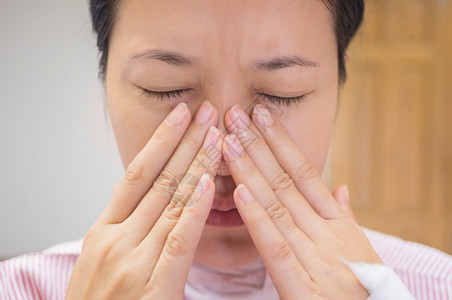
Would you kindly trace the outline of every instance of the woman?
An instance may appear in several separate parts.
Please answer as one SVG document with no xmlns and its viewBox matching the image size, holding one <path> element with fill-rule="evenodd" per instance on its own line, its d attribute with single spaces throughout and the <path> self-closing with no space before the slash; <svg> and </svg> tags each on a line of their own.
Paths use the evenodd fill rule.
<svg viewBox="0 0 452 300">
<path fill-rule="evenodd" d="M 346 76 L 344 60 L 347 46 L 361 23 L 364 5 L 360 0 L 238 1 L 211 1 L 91 0 L 91 14 L 101 53 L 100 76 L 105 84 L 109 113 L 125 170 L 124 178 L 115 185 L 111 200 L 99 219 L 92 225 L 84 239 L 55 246 L 42 252 L 11 259 L 0 265 L 0 298 L 17 298 L 120 299 L 150 298 L 187 299 L 365 299 L 410 299 L 412 294 L 419 298 L 452 297 L 451 257 L 437 250 L 361 228 L 356 222 L 348 205 L 349 199 L 347 188 L 342 186 L 331 193 L 321 179 L 325 163 L 338 102 L 338 91 Z"/>
</svg>

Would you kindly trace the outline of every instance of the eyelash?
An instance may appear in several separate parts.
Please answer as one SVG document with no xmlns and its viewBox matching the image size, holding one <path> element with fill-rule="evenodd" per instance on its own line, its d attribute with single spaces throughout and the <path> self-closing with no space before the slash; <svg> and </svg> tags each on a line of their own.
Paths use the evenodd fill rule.
<svg viewBox="0 0 452 300">
<path fill-rule="evenodd" d="M 293 104 L 298 104 L 304 100 L 306 96 L 306 94 L 300 96 L 294 97 L 280 97 L 259 92 L 258 95 L 263 96 L 265 100 L 275 104 L 288 107 Z M 191 89 L 182 89 L 164 92 L 159 92 L 151 91 L 143 88 L 139 88 L 141 89 L 141 94 L 148 98 L 152 97 L 161 100 L 169 100 L 179 96 L 185 92 Z"/>
</svg>

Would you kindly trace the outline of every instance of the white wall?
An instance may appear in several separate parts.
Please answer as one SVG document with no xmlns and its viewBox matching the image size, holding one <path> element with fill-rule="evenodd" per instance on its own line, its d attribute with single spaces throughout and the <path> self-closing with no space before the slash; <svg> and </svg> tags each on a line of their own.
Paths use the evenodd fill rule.
<svg viewBox="0 0 452 300">
<path fill-rule="evenodd" d="M 0 258 L 6 258 L 29 252 L 42 250 L 57 243 L 81 238 L 103 210 L 109 200 L 114 182 L 120 180 L 123 170 L 109 120 L 104 118 L 103 107 L 103 89 L 97 78 L 98 55 L 89 17 L 88 0 L 0 0 Z"/>
</svg>

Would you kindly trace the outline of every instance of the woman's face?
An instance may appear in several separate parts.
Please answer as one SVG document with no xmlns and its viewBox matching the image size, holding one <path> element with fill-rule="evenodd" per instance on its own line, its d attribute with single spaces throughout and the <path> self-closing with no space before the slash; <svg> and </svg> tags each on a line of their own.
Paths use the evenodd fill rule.
<svg viewBox="0 0 452 300">
<path fill-rule="evenodd" d="M 336 43 L 329 12 L 321 0 L 257 0 L 243 1 L 197 0 L 187 1 L 165 0 L 123 0 L 111 36 L 107 68 L 106 89 L 110 117 L 125 169 L 148 141 L 169 112 L 180 102 L 185 101 L 194 116 L 203 100 L 208 99 L 218 110 L 218 128 L 226 133 L 224 117 L 227 110 L 235 104 L 239 104 L 249 113 L 256 103 L 265 103 L 285 127 L 302 153 L 310 160 L 319 173 L 323 172 L 336 111 L 338 88 L 338 67 Z M 215 227 L 206 225 L 195 258 L 199 262 L 213 266 L 231 266 L 246 263 L 258 256 L 245 225 L 233 227 Z M 236 185 L 223 162 L 215 179 L 216 191 L 215 201 L 235 204 L 231 196 Z M 149 97 L 143 94 L 141 88 L 153 91 L 187 90 L 171 97 L 162 99 Z M 290 106 L 267 99 L 263 94 L 285 97 L 294 97 L 305 95 L 301 102 L 290 100 Z M 154 58 L 130 58 L 138 54 L 153 50 Z M 180 61 L 164 54 L 165 50 L 187 58 Z"/>
</svg>

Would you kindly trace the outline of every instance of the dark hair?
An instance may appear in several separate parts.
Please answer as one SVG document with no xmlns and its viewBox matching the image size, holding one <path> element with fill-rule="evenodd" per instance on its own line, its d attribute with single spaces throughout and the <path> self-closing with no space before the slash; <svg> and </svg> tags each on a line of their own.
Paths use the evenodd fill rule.
<svg viewBox="0 0 452 300">
<path fill-rule="evenodd" d="M 337 43 L 339 79 L 341 83 L 345 82 L 346 78 L 345 60 L 344 55 L 347 48 L 351 40 L 357 31 L 363 19 L 364 7 L 364 0 L 322 0 L 330 11 L 334 27 Z M 99 77 L 105 85 L 106 68 L 108 56 L 109 42 L 112 30 L 116 20 L 120 0 L 90 0 L 90 8 L 93 30 L 97 36 L 97 46 L 101 55 L 99 66 Z"/>
</svg>

